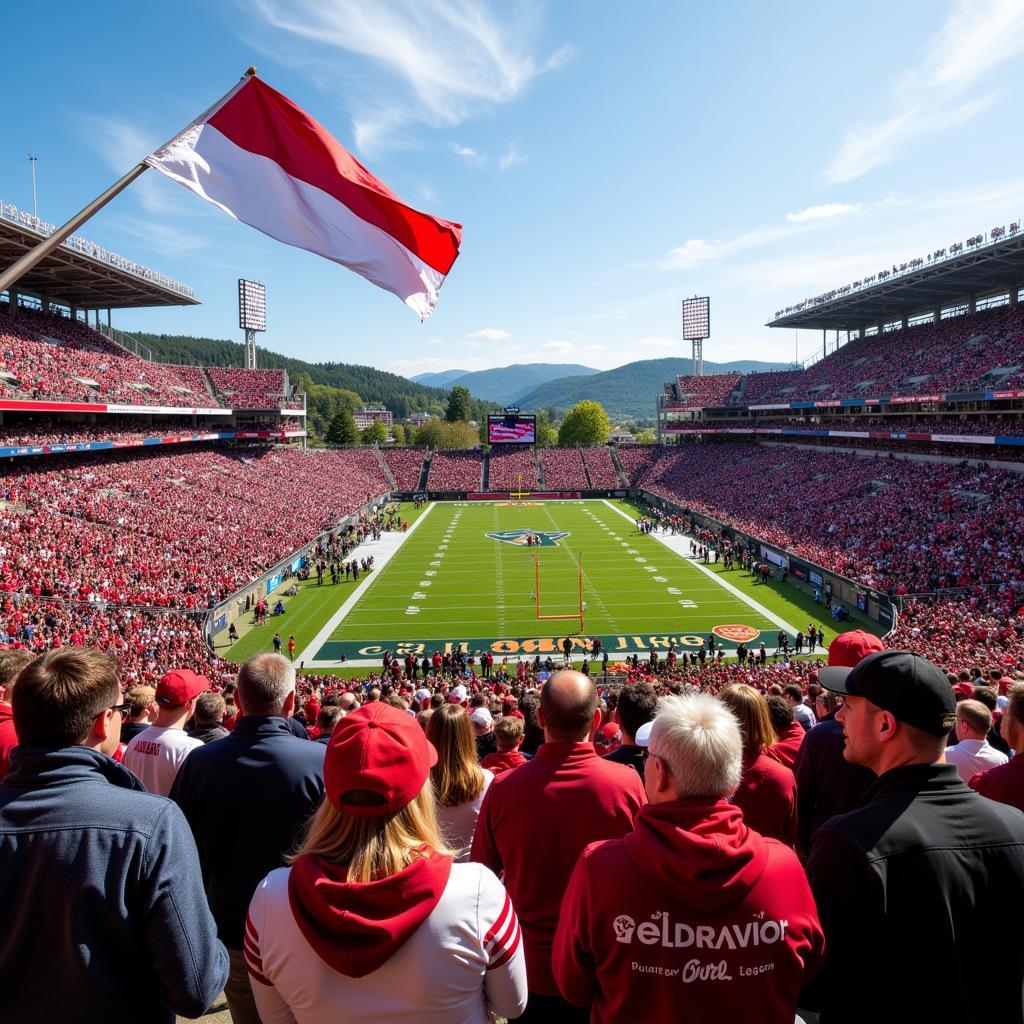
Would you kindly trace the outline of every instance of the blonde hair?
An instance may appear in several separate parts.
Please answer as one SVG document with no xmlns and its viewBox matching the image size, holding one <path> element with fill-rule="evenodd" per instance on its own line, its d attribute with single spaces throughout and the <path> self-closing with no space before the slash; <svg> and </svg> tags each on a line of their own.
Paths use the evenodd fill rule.
<svg viewBox="0 0 1024 1024">
<path fill-rule="evenodd" d="M 485 778 L 477 760 L 476 745 L 469 716 L 461 706 L 449 703 L 438 708 L 426 724 L 426 735 L 437 751 L 438 759 L 430 774 L 437 802 L 443 807 L 455 807 L 475 799 L 484 788 Z"/>
<path fill-rule="evenodd" d="M 326 797 L 311 819 L 306 834 L 296 851 L 285 859 L 291 865 L 303 856 L 316 856 L 334 864 L 347 866 L 347 881 L 363 883 L 386 878 L 398 873 L 414 861 L 432 852 L 453 856 L 441 838 L 437 823 L 432 789 L 429 780 L 417 796 L 403 808 L 388 815 L 358 816 L 339 811 Z M 382 799 L 377 793 L 346 793 L 346 801 L 371 805 Z"/>
<path fill-rule="evenodd" d="M 719 698 L 733 713 L 738 721 L 743 735 L 745 757 L 757 756 L 765 749 L 775 744 L 778 739 L 773 729 L 766 699 L 755 689 L 747 684 L 732 684 L 721 691 Z"/>
</svg>

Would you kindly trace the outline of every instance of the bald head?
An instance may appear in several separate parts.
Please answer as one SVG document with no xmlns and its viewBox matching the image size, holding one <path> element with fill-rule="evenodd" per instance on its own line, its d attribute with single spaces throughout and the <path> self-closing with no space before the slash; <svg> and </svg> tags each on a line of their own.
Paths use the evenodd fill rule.
<svg viewBox="0 0 1024 1024">
<path fill-rule="evenodd" d="M 538 719 L 544 729 L 546 742 L 586 742 L 597 723 L 598 699 L 595 683 L 587 676 L 574 670 L 564 670 L 556 673 L 546 682 L 541 691 Z"/>
</svg>

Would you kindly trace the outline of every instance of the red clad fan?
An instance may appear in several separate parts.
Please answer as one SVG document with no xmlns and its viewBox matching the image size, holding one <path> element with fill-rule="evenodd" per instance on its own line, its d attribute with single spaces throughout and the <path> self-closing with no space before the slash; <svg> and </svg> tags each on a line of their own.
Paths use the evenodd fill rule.
<svg viewBox="0 0 1024 1024">
<path fill-rule="evenodd" d="M 543 686 L 538 716 L 545 738 L 534 759 L 495 780 L 484 800 L 472 847 L 472 859 L 505 874 L 505 881 L 523 926 L 530 994 L 524 1021 L 584 1022 L 589 1014 L 574 1009 L 561 998 L 551 972 L 551 945 L 561 911 L 561 900 L 577 858 L 589 843 L 606 838 L 618 838 L 628 832 L 644 801 L 643 786 L 636 771 L 598 756 L 590 740 L 601 719 L 594 682 L 579 672 L 566 670 L 557 673 Z"/>
<path fill-rule="evenodd" d="M 650 746 L 645 785 L 649 801 L 636 820 L 636 830 L 624 838 L 589 845 L 576 866 L 564 900 L 553 952 L 554 975 L 564 996 L 575 1005 L 592 1004 L 591 1024 L 681 1020 L 792 1024 L 802 983 L 820 967 L 824 942 L 810 888 L 795 854 L 783 844 L 763 837 L 745 825 L 742 811 L 730 801 L 741 779 L 744 743 L 738 724 L 721 702 L 706 694 L 664 698 L 653 724 L 639 735 Z"/>
</svg>

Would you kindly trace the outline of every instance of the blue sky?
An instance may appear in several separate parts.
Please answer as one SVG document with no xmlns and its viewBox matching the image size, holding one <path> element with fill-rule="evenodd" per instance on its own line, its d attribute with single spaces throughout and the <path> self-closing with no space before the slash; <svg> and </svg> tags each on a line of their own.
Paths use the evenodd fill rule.
<svg viewBox="0 0 1024 1024">
<path fill-rule="evenodd" d="M 361 161 L 413 206 L 464 224 L 463 252 L 443 287 L 437 312 L 424 325 L 395 298 L 342 268 L 259 235 L 151 170 L 80 233 L 195 287 L 200 308 L 115 312 L 121 328 L 238 339 L 235 282 L 240 275 L 265 281 L 269 293 L 267 347 L 302 358 L 366 363 L 405 374 L 454 367 L 470 369 L 527 361 L 578 362 L 600 367 L 690 351 L 679 339 L 681 297 L 710 294 L 713 324 L 706 360 L 803 358 L 822 342 L 817 332 L 770 331 L 762 325 L 782 306 L 1024 216 L 1019 104 L 1024 77 L 1024 2 L 908 0 L 837 5 L 792 2 L 711 4 L 596 0 L 487 4 L 456 0 L 213 0 L 141 5 L 137 0 L 39 0 L 10 19 L 1 83 L 18 101 L 0 136 L 0 199 L 31 211 L 28 151 L 38 154 L 39 216 L 59 224 L 230 88 L 248 64 L 329 128 Z"/>
</svg>

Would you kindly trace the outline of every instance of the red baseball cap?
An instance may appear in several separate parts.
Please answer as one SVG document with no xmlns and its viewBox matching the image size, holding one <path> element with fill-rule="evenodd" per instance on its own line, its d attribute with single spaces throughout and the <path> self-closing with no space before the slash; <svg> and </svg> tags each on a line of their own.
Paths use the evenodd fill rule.
<svg viewBox="0 0 1024 1024">
<path fill-rule="evenodd" d="M 819 670 L 819 683 L 829 689 L 833 689 L 832 683 L 841 683 L 848 675 L 850 670 L 867 656 L 885 650 L 881 638 L 861 630 L 853 630 L 838 635 L 828 647 L 828 666 Z"/>
<path fill-rule="evenodd" d="M 334 730 L 325 755 L 324 774 L 326 796 L 338 810 L 357 816 L 381 816 L 393 813 L 408 805 L 421 791 L 438 759 L 437 752 L 413 716 L 379 701 L 367 704 L 340 720 Z M 369 806 L 346 802 L 346 795 L 354 791 L 369 791 L 383 797 L 383 804 Z"/>
<path fill-rule="evenodd" d="M 168 707 L 182 706 L 194 697 L 210 689 L 212 685 L 209 679 L 186 669 L 174 669 L 163 675 L 157 684 L 156 693 L 156 702 Z"/>
</svg>

